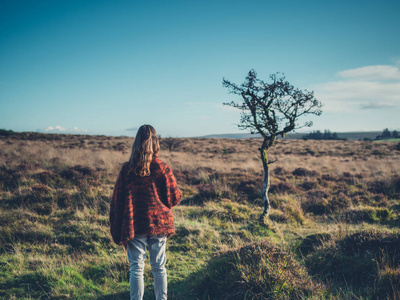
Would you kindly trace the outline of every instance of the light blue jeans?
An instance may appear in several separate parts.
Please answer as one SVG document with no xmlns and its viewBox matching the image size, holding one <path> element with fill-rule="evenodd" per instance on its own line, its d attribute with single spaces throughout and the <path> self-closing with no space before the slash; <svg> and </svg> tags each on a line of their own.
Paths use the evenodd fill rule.
<svg viewBox="0 0 400 300">
<path fill-rule="evenodd" d="M 144 292 L 144 280 L 143 276 L 146 256 L 146 244 L 148 245 L 151 268 L 154 280 L 154 288 L 156 300 L 167 300 L 167 275 L 165 266 L 166 258 L 165 250 L 167 237 L 164 235 L 159 236 L 136 236 L 127 243 L 127 253 L 130 266 L 130 298 L 136 300 L 142 300 Z"/>
</svg>

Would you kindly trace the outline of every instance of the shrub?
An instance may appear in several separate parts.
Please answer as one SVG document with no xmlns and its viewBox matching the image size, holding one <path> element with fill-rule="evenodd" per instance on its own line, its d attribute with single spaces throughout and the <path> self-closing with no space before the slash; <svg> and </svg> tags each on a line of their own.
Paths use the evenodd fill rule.
<svg viewBox="0 0 400 300">
<path fill-rule="evenodd" d="M 327 198 L 329 195 L 325 189 L 314 189 L 307 192 L 306 197 L 309 199 L 316 199 Z"/>
<path fill-rule="evenodd" d="M 354 185 L 356 181 L 355 182 L 356 177 L 350 173 L 348 172 L 344 172 L 344 173 L 336 179 L 339 181 L 344 182 L 348 184 L 352 184 Z"/>
<path fill-rule="evenodd" d="M 11 130 L 0 129 L 0 136 L 4 136 L 7 137 L 15 135 L 18 135 L 18 133 Z"/>
<path fill-rule="evenodd" d="M 245 180 L 240 182 L 236 188 L 238 192 L 241 192 L 246 194 L 248 199 L 251 200 L 261 197 L 262 187 L 263 183 L 261 179 L 259 180 Z"/>
<path fill-rule="evenodd" d="M 292 193 L 296 191 L 296 188 L 291 184 L 284 181 L 281 181 L 278 183 L 271 184 L 269 192 L 273 194 L 277 194 Z M 261 194 L 261 191 L 260 192 Z"/>
<path fill-rule="evenodd" d="M 287 175 L 289 172 L 285 169 L 282 167 L 275 167 L 277 168 L 273 169 L 273 173 L 276 175 Z"/>
<path fill-rule="evenodd" d="M 299 252 L 303 255 L 306 256 L 310 253 L 314 251 L 317 247 L 323 245 L 324 242 L 331 239 L 332 235 L 328 233 L 317 233 L 319 234 L 314 234 L 306 236 L 303 240 L 298 248 Z"/>
<path fill-rule="evenodd" d="M 328 207 L 329 203 L 328 199 L 329 195 L 324 189 L 314 189 L 307 192 L 306 197 L 304 201 L 302 201 L 302 209 L 306 212 L 315 213 L 313 214 L 319 215 L 327 213 L 329 211 Z"/>
<path fill-rule="evenodd" d="M 269 216 L 270 220 L 280 223 L 289 223 L 289 221 L 288 216 L 281 211 L 279 210 L 272 210 Z"/>
<path fill-rule="evenodd" d="M 274 221 L 281 223 L 292 223 L 303 224 L 305 220 L 303 213 L 303 211 L 298 207 L 291 206 L 287 206 L 282 210 L 284 211 L 276 210 L 272 212 L 271 211 L 270 218 L 273 222 Z"/>
<path fill-rule="evenodd" d="M 5 166 L 1 166 L 0 169 L 0 189 L 5 190 L 13 190 L 18 187 L 20 178 L 21 178 L 21 174 L 19 173 L 15 170 L 9 169 Z"/>
<path fill-rule="evenodd" d="M 386 180 L 379 180 L 371 182 L 368 185 L 370 191 L 374 193 L 379 194 L 381 193 L 391 198 L 399 197 L 400 195 L 400 175 L 396 175 Z"/>
<path fill-rule="evenodd" d="M 190 170 L 185 170 L 175 169 L 174 171 L 174 175 L 179 183 L 182 184 L 184 183 L 189 184 L 191 183 L 191 178 L 192 180 L 195 176 L 195 175 L 194 171 Z"/>
<path fill-rule="evenodd" d="M 304 182 L 300 184 L 300 188 L 301 187 L 305 190 L 309 190 L 316 189 L 318 186 L 318 182 L 314 181 L 304 181 Z"/>
<path fill-rule="evenodd" d="M 387 198 L 384 194 L 380 193 L 373 196 L 374 204 L 381 207 L 387 207 L 389 204 L 389 202 Z"/>
<path fill-rule="evenodd" d="M 25 207 L 37 212 L 41 214 L 50 214 L 53 210 L 55 208 L 55 204 L 53 200 L 54 191 L 46 185 L 42 184 L 35 184 L 30 188 L 25 188 L 21 189 L 20 193 L 8 199 L 5 199 L 4 204 L 10 208 Z"/>
<path fill-rule="evenodd" d="M 377 281 L 374 296 L 377 299 L 400 299 L 400 267 L 394 268 L 387 267 L 379 273 L 379 277 Z"/>
<path fill-rule="evenodd" d="M 305 220 L 303 211 L 299 202 L 298 199 L 290 195 L 277 195 L 271 203 L 271 207 L 281 211 L 274 211 L 271 215 L 271 220 L 284 223 L 290 223 L 303 224 Z"/>
<path fill-rule="evenodd" d="M 53 187 L 59 187 L 65 185 L 65 181 L 62 179 L 60 175 L 55 173 L 51 171 L 45 171 L 37 173 L 33 175 L 32 174 L 32 178 L 43 184 Z"/>
<path fill-rule="evenodd" d="M 319 175 L 317 171 L 305 169 L 306 168 L 296 168 L 292 173 L 293 175 L 301 177 L 315 177 Z"/>
<path fill-rule="evenodd" d="M 384 268 L 389 264 L 396 268 L 400 266 L 400 254 L 398 250 L 400 247 L 400 233 L 389 233 L 377 231 L 363 231 L 354 233 L 343 238 L 326 244 L 309 254 L 306 258 L 306 265 L 311 274 L 317 275 L 320 279 L 340 285 L 345 284 L 347 286 L 360 287 L 375 281 L 379 278 L 379 270 Z"/>
<path fill-rule="evenodd" d="M 383 250 L 391 257 L 396 266 L 400 264 L 400 252 L 397 250 L 400 249 L 400 233 L 392 233 L 382 232 L 375 230 L 368 231 L 358 232 L 348 236 L 338 242 L 342 251 L 348 254 L 355 255 L 359 253 L 367 253 L 371 254 L 376 257 L 381 256 Z"/>
<path fill-rule="evenodd" d="M 312 213 L 316 215 L 320 215 L 324 214 L 328 212 L 328 200 L 324 198 L 312 198 L 302 202 L 302 209 L 306 212 Z"/>
<path fill-rule="evenodd" d="M 286 206 L 283 212 L 289 215 L 290 216 L 290 220 L 296 222 L 294 223 L 302 224 L 306 221 L 305 220 L 303 212 L 301 208 L 302 207 L 289 205 L 287 206 Z"/>
<path fill-rule="evenodd" d="M 331 201 L 329 201 L 328 209 L 330 212 L 334 212 L 341 211 L 347 208 L 351 205 L 351 199 L 346 195 L 342 192 L 339 192 L 338 194 L 333 197 Z"/>
<path fill-rule="evenodd" d="M 203 183 L 207 183 L 211 181 L 211 176 L 213 176 L 213 179 L 217 179 L 215 178 L 220 177 L 220 175 L 215 173 L 215 172 L 212 168 L 206 167 L 198 167 L 193 174 L 193 183 L 196 184 Z"/>
<path fill-rule="evenodd" d="M 79 204 L 79 201 L 76 196 L 76 194 L 71 194 L 70 192 L 64 191 L 60 191 L 57 195 L 56 199 L 55 199 L 59 208 L 65 209 L 66 208 L 71 208 L 75 207 L 78 202 Z"/>
<path fill-rule="evenodd" d="M 350 223 L 360 223 L 364 222 L 373 223 L 377 223 L 386 221 L 390 219 L 392 215 L 391 211 L 387 208 L 364 207 L 365 208 L 350 209 L 345 212 L 342 217 L 343 221 Z"/>
<path fill-rule="evenodd" d="M 327 181 L 338 181 L 338 178 L 334 176 L 333 176 L 330 174 L 324 174 L 320 177 L 324 180 Z"/>
<path fill-rule="evenodd" d="M 112 146 L 112 149 L 116 151 L 122 151 L 122 152 L 128 149 L 129 149 L 129 147 L 126 143 L 122 142 L 120 142 Z M 81 143 L 83 142 L 85 141 L 81 141 Z"/>
<path fill-rule="evenodd" d="M 217 189 L 216 185 L 207 183 L 202 183 L 197 186 L 199 193 L 198 195 L 205 200 L 210 199 L 215 199 L 219 197 L 220 197 L 220 193 Z"/>
<path fill-rule="evenodd" d="M 79 186 L 92 185 L 98 185 L 99 183 L 100 176 L 99 175 L 95 170 L 91 168 L 86 166 L 77 165 L 75 166 L 66 168 L 66 169 L 60 172 L 60 175 L 65 179 L 70 181 L 75 184 Z"/>
<path fill-rule="evenodd" d="M 201 295 L 203 299 L 302 299 L 313 296 L 315 297 L 322 296 L 325 292 L 325 288 L 321 285 L 314 282 L 308 274 L 305 268 L 298 264 L 291 255 L 281 248 L 272 244 L 268 239 L 264 242 L 221 253 L 213 257 L 208 264 L 201 279 L 196 288 L 196 294 Z"/>
</svg>

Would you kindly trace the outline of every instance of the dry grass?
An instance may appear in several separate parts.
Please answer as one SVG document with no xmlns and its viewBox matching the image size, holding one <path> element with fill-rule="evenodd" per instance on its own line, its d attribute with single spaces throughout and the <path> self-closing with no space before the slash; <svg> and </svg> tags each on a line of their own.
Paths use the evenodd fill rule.
<svg viewBox="0 0 400 300">
<path fill-rule="evenodd" d="M 400 151 L 395 150 L 395 144 L 388 142 L 375 143 L 369 142 L 293 140 L 288 140 L 278 143 L 270 152 L 270 157 L 277 160 L 273 167 L 282 168 L 290 172 L 297 168 L 304 168 L 311 169 L 320 173 L 328 173 L 334 175 L 340 175 L 345 172 L 349 172 L 353 174 L 364 174 L 375 178 L 391 176 L 395 174 L 400 175 Z M 127 160 L 133 139 L 124 137 L 54 135 L 54 140 L 28 140 L 16 138 L 0 138 L 0 145 L 1 152 L 0 159 L 0 165 L 12 165 L 20 162 L 42 164 L 46 165 L 54 160 L 69 165 L 83 165 L 95 168 L 104 168 L 113 171 L 119 163 Z M 193 170 L 202 167 L 207 167 L 219 172 L 243 171 L 262 172 L 258 151 L 261 141 L 257 139 L 238 140 L 232 139 L 182 139 L 181 143 L 177 149 L 171 152 L 163 147 L 162 158 L 174 168 Z"/>
</svg>

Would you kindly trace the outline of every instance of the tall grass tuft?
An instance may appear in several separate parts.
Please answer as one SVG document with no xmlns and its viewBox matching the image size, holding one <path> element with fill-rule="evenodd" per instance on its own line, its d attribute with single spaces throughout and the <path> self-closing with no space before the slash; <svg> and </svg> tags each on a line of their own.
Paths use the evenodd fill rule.
<svg viewBox="0 0 400 300">
<path fill-rule="evenodd" d="M 293 256 L 280 247 L 273 244 L 269 239 L 261 243 L 258 243 L 221 253 L 212 258 L 203 272 L 200 282 L 198 283 L 196 291 L 204 299 L 298 299 L 319 299 L 325 295 L 325 288 L 312 280 L 305 268 L 296 261 Z"/>
<path fill-rule="evenodd" d="M 379 295 L 378 299 L 386 299 L 385 295 L 392 295 L 398 293 L 398 288 L 390 283 L 396 284 L 399 279 L 398 274 L 398 270 L 400 266 L 400 234 L 373 230 L 359 232 L 353 233 L 341 238 L 327 240 L 323 242 L 306 257 L 306 266 L 311 273 L 327 283 L 333 284 L 333 286 L 347 286 L 347 288 L 357 290 L 364 289 L 364 293 L 369 289 L 374 295 Z M 375 285 L 365 286 L 365 282 L 378 283 Z"/>
</svg>

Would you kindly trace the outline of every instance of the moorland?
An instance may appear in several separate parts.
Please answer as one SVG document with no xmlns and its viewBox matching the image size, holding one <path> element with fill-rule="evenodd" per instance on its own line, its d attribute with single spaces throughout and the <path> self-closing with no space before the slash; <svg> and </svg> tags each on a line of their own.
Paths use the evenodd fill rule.
<svg viewBox="0 0 400 300">
<path fill-rule="evenodd" d="M 271 183 L 270 196 L 272 208 L 269 218 L 259 219 L 262 210 L 261 193 L 263 176 L 258 151 L 261 141 L 257 139 L 192 139 L 161 139 L 161 158 L 171 166 L 183 193 L 182 203 L 173 209 L 177 233 L 169 238 L 167 249 L 168 263 L 169 299 L 400 299 L 400 152 L 395 142 L 282 140 L 270 150 L 270 157 L 277 160 L 271 167 Z M 109 232 L 108 214 L 110 198 L 121 163 L 128 159 L 133 138 L 103 136 L 20 133 L 0 137 L 0 297 L 6 299 L 125 299 L 129 298 L 128 263 L 123 247 L 113 244 Z M 146 263 L 145 276 L 146 291 L 145 299 L 153 299 L 150 267 Z"/>
</svg>

